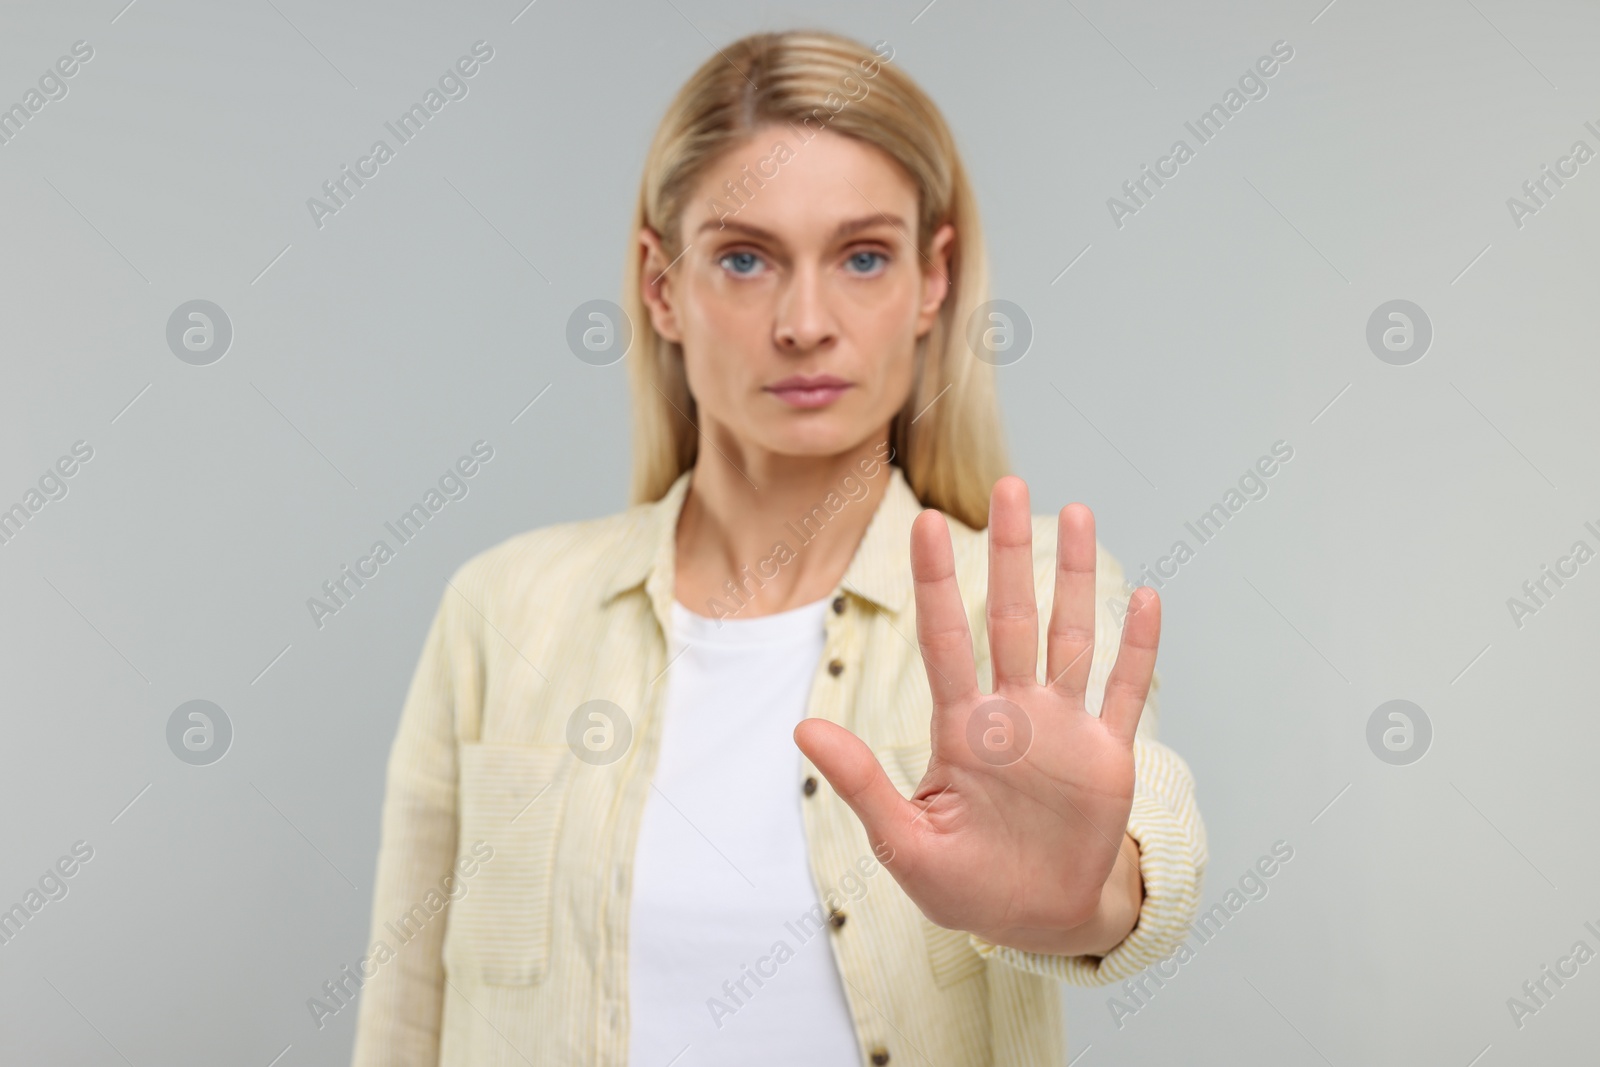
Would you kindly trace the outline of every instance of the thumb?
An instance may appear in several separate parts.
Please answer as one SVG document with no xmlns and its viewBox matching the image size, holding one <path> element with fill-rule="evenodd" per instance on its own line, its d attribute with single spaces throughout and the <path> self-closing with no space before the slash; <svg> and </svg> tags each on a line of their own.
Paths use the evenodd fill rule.
<svg viewBox="0 0 1600 1067">
<path fill-rule="evenodd" d="M 850 731 L 825 719 L 807 717 L 796 726 L 793 737 L 797 745 L 852 810 L 867 832 L 869 843 L 887 868 L 895 856 L 903 856 L 911 838 L 910 828 L 915 816 L 915 807 L 900 794 L 868 746 Z M 883 845 L 888 845 L 888 860 L 884 858 Z"/>
</svg>

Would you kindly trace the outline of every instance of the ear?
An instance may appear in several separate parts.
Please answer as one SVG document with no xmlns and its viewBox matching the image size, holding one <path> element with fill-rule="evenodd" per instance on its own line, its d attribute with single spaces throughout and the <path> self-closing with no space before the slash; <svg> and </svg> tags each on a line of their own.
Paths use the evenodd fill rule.
<svg viewBox="0 0 1600 1067">
<path fill-rule="evenodd" d="M 653 328 L 657 334 L 672 342 L 682 342 L 678 328 L 668 269 L 672 261 L 666 254 L 659 234 L 647 226 L 640 229 L 638 254 L 643 258 L 641 282 L 641 296 L 649 312 Z"/>
<path fill-rule="evenodd" d="M 947 222 L 936 231 L 930 243 L 930 252 L 922 276 L 922 302 L 919 308 L 916 333 L 920 338 L 931 328 L 943 303 L 950 291 L 949 266 L 955 240 L 955 230 L 952 224 Z"/>
</svg>

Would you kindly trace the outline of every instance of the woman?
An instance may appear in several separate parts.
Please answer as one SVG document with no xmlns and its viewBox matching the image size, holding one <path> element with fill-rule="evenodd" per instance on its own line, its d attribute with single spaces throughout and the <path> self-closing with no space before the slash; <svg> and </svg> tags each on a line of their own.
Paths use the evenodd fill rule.
<svg viewBox="0 0 1600 1067">
<path fill-rule="evenodd" d="M 987 295 L 975 200 L 946 124 L 932 102 L 878 50 L 823 32 L 747 37 L 706 62 L 673 101 L 647 157 L 627 274 L 635 437 L 634 506 L 619 515 L 531 530 L 477 556 L 453 576 L 429 633 L 391 753 L 369 960 L 364 960 L 356 1064 L 939 1064 L 1059 1064 L 1065 1061 L 1058 984 L 1120 981 L 1176 948 L 1195 909 L 1206 850 L 1187 766 L 1154 738 L 1159 605 L 1152 589 L 1128 593 L 1081 503 L 1032 519 L 1025 484 L 1005 472 L 990 362 L 969 349 L 967 325 Z"/>
</svg>

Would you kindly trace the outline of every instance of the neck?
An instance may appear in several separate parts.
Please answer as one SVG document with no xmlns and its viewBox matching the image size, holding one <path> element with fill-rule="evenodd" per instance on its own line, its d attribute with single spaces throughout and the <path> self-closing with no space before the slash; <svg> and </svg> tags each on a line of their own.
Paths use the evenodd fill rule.
<svg viewBox="0 0 1600 1067">
<path fill-rule="evenodd" d="M 764 456 L 761 461 L 735 466 L 735 459 L 754 459 L 748 451 L 734 459 L 706 446 L 699 451 L 675 534 L 675 597 L 692 611 L 715 617 L 757 617 L 787 610 L 826 597 L 843 577 L 890 482 L 885 430 L 854 450 L 829 457 Z M 862 465 L 876 473 L 870 478 L 862 473 Z"/>
</svg>

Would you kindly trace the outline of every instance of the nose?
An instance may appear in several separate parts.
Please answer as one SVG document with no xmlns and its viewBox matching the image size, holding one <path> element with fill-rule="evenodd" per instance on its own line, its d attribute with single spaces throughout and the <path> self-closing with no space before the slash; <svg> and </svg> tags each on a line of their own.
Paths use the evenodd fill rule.
<svg viewBox="0 0 1600 1067">
<path fill-rule="evenodd" d="M 837 323 L 829 307 L 819 268 L 812 264 L 805 264 L 796 269 L 779 297 L 775 311 L 774 336 L 778 347 L 786 352 L 799 353 L 807 352 L 836 340 L 838 332 Z"/>
</svg>

